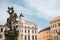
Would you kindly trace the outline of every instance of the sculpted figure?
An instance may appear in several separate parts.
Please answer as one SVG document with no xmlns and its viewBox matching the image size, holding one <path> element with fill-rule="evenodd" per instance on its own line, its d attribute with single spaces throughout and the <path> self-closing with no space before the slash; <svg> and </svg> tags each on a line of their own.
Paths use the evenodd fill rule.
<svg viewBox="0 0 60 40">
<path fill-rule="evenodd" d="M 14 13 L 13 7 L 9 8 L 11 7 L 8 7 L 8 11 L 6 12 L 8 12 L 10 16 L 7 20 L 7 26 L 11 28 L 11 27 L 17 23 L 16 18 L 17 20 L 17 15 L 18 14 Z"/>
<path fill-rule="evenodd" d="M 17 40 L 18 35 L 18 33 L 19 35 L 18 30 L 16 30 L 18 25 L 16 25 L 18 21 L 16 20 L 18 16 L 16 15 L 18 14 L 14 13 L 14 11 L 13 7 L 9 8 L 11 7 L 8 7 L 8 11 L 7 11 L 9 14 L 10 15 L 8 19 L 7 20 L 7 24 L 8 28 L 10 28 L 8 31 L 7 28 L 4 32 L 5 38 L 5 40 Z"/>
</svg>

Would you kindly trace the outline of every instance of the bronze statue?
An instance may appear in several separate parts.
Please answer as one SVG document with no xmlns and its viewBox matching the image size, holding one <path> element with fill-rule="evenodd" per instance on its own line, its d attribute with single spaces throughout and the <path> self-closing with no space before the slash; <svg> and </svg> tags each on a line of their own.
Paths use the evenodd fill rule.
<svg viewBox="0 0 60 40">
<path fill-rule="evenodd" d="M 15 14 L 12 6 L 11 8 L 9 7 L 7 8 L 10 9 L 6 12 L 8 12 L 10 16 L 7 20 L 7 25 L 8 27 L 12 27 L 13 23 L 15 25 L 17 23 L 16 18 L 17 18 L 17 14 L 16 13 Z"/>
<path fill-rule="evenodd" d="M 16 15 L 18 14 L 14 13 L 14 11 L 13 7 L 9 8 L 11 7 L 8 7 L 8 11 L 6 12 L 8 12 L 10 16 L 7 20 L 7 24 L 8 28 L 10 28 L 8 31 L 7 29 L 4 31 L 5 33 L 4 32 L 5 36 L 5 40 L 17 40 L 18 35 L 18 31 L 16 30 L 18 26 L 19 25 L 16 25 L 18 21 L 16 20 L 18 16 Z"/>
</svg>

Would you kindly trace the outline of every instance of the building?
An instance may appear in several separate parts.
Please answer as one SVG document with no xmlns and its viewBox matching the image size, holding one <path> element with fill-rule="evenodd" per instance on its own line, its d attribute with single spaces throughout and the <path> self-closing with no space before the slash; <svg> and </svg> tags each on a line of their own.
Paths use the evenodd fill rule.
<svg viewBox="0 0 60 40">
<path fill-rule="evenodd" d="M 5 39 L 4 34 L 4 30 L 8 28 L 7 27 L 6 25 L 0 25 L 0 40 L 4 40 Z"/>
<path fill-rule="evenodd" d="M 52 40 L 51 35 L 51 31 L 49 26 L 48 28 L 46 28 L 38 32 L 38 40 Z"/>
<path fill-rule="evenodd" d="M 52 34 L 52 36 L 53 40 L 60 40 L 60 16 L 59 16 L 55 18 L 50 21 L 50 26 Z"/>
<path fill-rule="evenodd" d="M 26 21 L 24 19 L 24 15 L 22 15 L 22 12 L 18 18 L 19 20 L 18 21 L 18 25 L 19 35 L 18 40 L 38 40 L 38 30 L 37 32 L 38 28 L 37 25 L 35 23 Z M 5 25 L 0 25 L 0 32 L 1 30 L 0 35 L 0 40 L 4 40 L 5 39 L 4 34 L 4 30 L 6 29 L 10 29 Z"/>
<path fill-rule="evenodd" d="M 3 27 L 5 26 L 1 25 L 0 26 L 0 40 L 3 40 L 4 35 L 3 30 L 4 32 Z"/>
<path fill-rule="evenodd" d="M 19 17 L 19 23 L 18 21 L 19 29 L 19 33 L 20 39 L 25 40 L 38 40 L 38 36 L 37 38 L 38 34 L 37 28 L 38 30 L 38 28 L 36 24 L 32 22 L 25 21 L 24 18 L 24 14 L 23 16 L 21 12 L 21 15 Z"/>
</svg>

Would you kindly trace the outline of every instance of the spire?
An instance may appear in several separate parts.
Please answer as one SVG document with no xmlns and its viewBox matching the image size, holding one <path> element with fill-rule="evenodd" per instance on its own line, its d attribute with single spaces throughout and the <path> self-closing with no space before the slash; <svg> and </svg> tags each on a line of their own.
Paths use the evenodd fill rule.
<svg viewBox="0 0 60 40">
<path fill-rule="evenodd" d="M 19 17 L 23 17 L 25 16 L 21 13 Z"/>
</svg>

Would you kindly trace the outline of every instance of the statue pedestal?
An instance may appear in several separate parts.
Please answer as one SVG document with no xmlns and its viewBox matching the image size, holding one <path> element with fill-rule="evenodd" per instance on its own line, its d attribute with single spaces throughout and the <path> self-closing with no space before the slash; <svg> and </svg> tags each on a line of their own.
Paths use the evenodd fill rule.
<svg viewBox="0 0 60 40">
<path fill-rule="evenodd" d="M 17 40 L 18 36 L 18 31 L 16 30 L 6 30 L 4 31 L 5 33 L 5 40 Z"/>
</svg>

